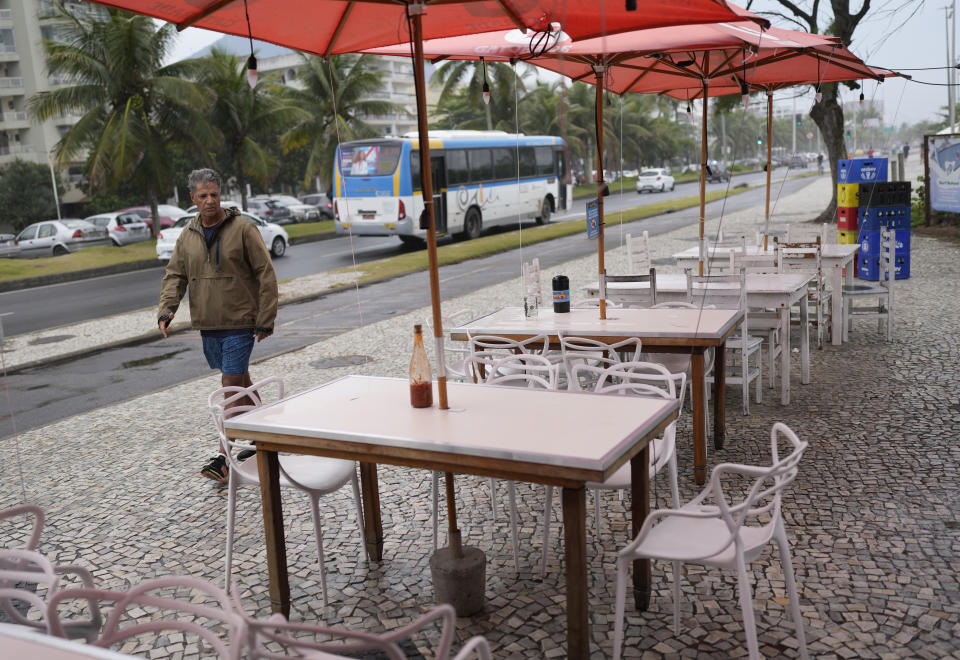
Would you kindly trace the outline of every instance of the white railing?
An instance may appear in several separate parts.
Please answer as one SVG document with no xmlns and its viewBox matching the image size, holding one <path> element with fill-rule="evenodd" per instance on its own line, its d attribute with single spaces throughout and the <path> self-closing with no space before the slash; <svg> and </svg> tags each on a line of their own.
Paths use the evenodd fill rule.
<svg viewBox="0 0 960 660">
<path fill-rule="evenodd" d="M 18 112 L 6 112 L 2 113 L 2 121 L 27 121 L 27 113 L 22 111 Z"/>
<path fill-rule="evenodd" d="M 6 8 L 8 9 L 0 9 L 0 20 L 12 20 L 12 9 Z"/>
<path fill-rule="evenodd" d="M 5 147 L 0 147 L 0 156 L 5 155 L 29 153 L 36 153 L 36 148 L 32 145 L 13 145 Z"/>
<path fill-rule="evenodd" d="M 15 44 L 4 44 L 0 43 L 0 53 L 16 53 L 17 51 Z"/>
<path fill-rule="evenodd" d="M 0 77 L 0 88 L 16 88 L 23 87 L 23 77 Z"/>
</svg>

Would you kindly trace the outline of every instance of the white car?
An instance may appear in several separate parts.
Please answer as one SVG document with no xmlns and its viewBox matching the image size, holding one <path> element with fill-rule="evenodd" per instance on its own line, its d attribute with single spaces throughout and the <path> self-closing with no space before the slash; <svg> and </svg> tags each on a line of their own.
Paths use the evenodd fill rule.
<svg viewBox="0 0 960 660">
<path fill-rule="evenodd" d="M 140 215 L 134 212 L 111 212 L 88 217 L 83 220 L 98 227 L 107 229 L 110 239 L 115 246 L 120 246 L 151 239 L 151 232 L 146 222 L 144 222 Z"/>
<path fill-rule="evenodd" d="M 265 222 L 257 217 L 246 212 L 241 212 L 239 217 L 256 225 L 273 257 L 282 257 L 285 253 L 290 240 L 286 231 L 278 225 Z M 172 227 L 161 231 L 157 236 L 156 249 L 158 259 L 163 262 L 168 262 L 171 256 L 178 237 L 183 230 L 196 215 L 186 215 L 179 218 Z"/>
<path fill-rule="evenodd" d="M 94 247 L 110 246 L 111 242 L 106 229 L 97 227 L 80 219 L 67 218 L 59 220 L 52 220 L 34 223 L 24 228 L 16 238 L 20 248 L 20 256 L 29 257 L 66 255 L 79 249 Z"/>
<path fill-rule="evenodd" d="M 674 189 L 675 182 L 673 177 L 669 168 L 654 168 L 641 171 L 637 178 L 636 187 L 638 194 L 647 191 L 656 191 L 663 192 Z"/>
<path fill-rule="evenodd" d="M 276 204 L 288 208 L 295 222 L 313 222 L 321 220 L 321 213 L 317 206 L 303 202 L 297 198 L 287 195 L 277 194 L 279 195 L 256 196 L 251 199 L 256 200 L 273 200 Z"/>
</svg>

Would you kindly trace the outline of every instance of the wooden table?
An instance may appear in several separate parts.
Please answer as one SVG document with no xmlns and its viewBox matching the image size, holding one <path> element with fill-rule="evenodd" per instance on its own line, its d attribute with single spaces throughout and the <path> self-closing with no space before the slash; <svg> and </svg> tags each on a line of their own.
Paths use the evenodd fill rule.
<svg viewBox="0 0 960 660">
<path fill-rule="evenodd" d="M 467 341 L 469 335 L 494 335 L 520 340 L 541 334 L 548 335 L 552 344 L 559 349 L 559 334 L 587 337 L 611 343 L 632 337 L 640 337 L 644 351 L 678 353 L 690 352 L 692 385 L 694 470 L 696 482 L 701 485 L 706 480 L 706 401 L 704 385 L 704 354 L 708 348 L 715 348 L 714 409 L 714 443 L 716 448 L 722 448 L 724 440 L 724 415 L 725 391 L 723 374 L 725 367 L 725 342 L 742 322 L 742 313 L 734 310 L 646 309 L 607 309 L 607 319 L 601 321 L 598 309 L 573 309 L 568 313 L 555 314 L 551 308 L 540 308 L 537 318 L 524 318 L 521 308 L 502 309 L 450 330 L 451 339 Z"/>
<path fill-rule="evenodd" d="M 294 452 L 361 461 L 367 552 L 376 561 L 382 557 L 383 540 L 376 467 L 380 463 L 561 486 L 566 550 L 568 658 L 589 658 L 585 483 L 605 480 L 629 459 L 633 477 L 632 523 L 636 535 L 647 513 L 649 485 L 648 443 L 678 416 L 678 401 L 535 390 L 456 383 L 448 384 L 450 410 L 412 408 L 409 403 L 409 384 L 405 379 L 347 376 L 230 419 L 224 423 L 233 436 L 256 441 L 264 516 L 272 609 L 288 614 L 290 605 L 279 481 L 277 452 Z M 634 589 L 638 607 L 646 608 L 650 592 L 650 563 L 634 563 Z"/>
<path fill-rule="evenodd" d="M 789 332 L 791 307 L 806 300 L 807 285 L 814 275 L 802 273 L 764 274 L 746 273 L 748 305 L 752 308 L 777 309 L 780 314 L 780 340 L 782 348 L 780 359 L 781 405 L 788 405 L 790 401 L 791 337 Z M 662 274 L 657 273 L 657 301 L 688 301 L 686 275 L 672 273 Z M 647 299 L 640 290 L 649 289 L 649 284 L 644 282 L 612 282 L 607 284 L 607 299 L 621 303 L 629 304 L 635 300 L 643 302 Z M 806 384 L 810 382 L 809 357 L 809 332 L 801 330 L 801 383 Z M 801 329 L 808 329 L 809 307 L 804 303 L 799 305 Z M 588 295 L 595 298 L 600 294 L 597 281 L 585 286 Z"/>
<path fill-rule="evenodd" d="M 831 331 L 831 343 L 839 346 L 842 342 L 842 332 L 839 332 L 842 315 L 842 288 L 844 284 L 853 285 L 853 263 L 860 245 L 856 244 L 828 244 L 822 245 L 821 256 L 825 277 L 831 284 L 831 309 L 832 323 L 838 331 Z M 672 256 L 682 268 L 696 268 L 699 260 L 698 247 L 693 247 Z M 731 250 L 742 251 L 735 247 L 717 247 L 708 250 L 710 261 L 716 260 L 729 263 L 729 254 Z M 755 246 L 748 246 L 747 253 L 756 255 L 773 254 L 773 244 L 771 240 L 767 251 Z"/>
</svg>

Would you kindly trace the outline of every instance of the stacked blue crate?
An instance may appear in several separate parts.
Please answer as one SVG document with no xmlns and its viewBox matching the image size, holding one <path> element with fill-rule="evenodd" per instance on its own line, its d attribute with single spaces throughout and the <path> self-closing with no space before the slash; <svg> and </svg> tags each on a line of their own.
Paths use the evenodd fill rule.
<svg viewBox="0 0 960 660">
<path fill-rule="evenodd" d="M 859 236 L 858 277 L 865 280 L 878 281 L 880 274 L 880 232 L 882 228 L 892 228 L 895 232 L 896 244 L 895 279 L 905 279 L 910 277 L 910 230 L 911 224 L 910 191 L 910 182 L 898 182 L 860 183 Z"/>
</svg>

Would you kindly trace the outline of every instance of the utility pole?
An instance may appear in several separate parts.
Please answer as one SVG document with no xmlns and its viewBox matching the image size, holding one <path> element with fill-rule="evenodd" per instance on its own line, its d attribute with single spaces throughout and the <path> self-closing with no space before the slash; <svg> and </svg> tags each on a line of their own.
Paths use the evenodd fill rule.
<svg viewBox="0 0 960 660">
<path fill-rule="evenodd" d="M 791 119 L 792 129 L 792 154 L 797 154 L 796 141 L 796 130 L 797 126 L 796 117 L 796 95 L 794 95 L 792 102 L 792 115 Z"/>
<path fill-rule="evenodd" d="M 952 0 L 951 4 L 944 7 L 945 13 L 945 35 L 946 39 L 948 83 L 947 87 L 948 97 L 948 114 L 951 133 L 954 129 L 955 119 L 955 112 L 954 89 L 952 85 L 954 80 L 953 66 L 954 52 L 951 42 L 951 24 L 953 20 L 955 0 Z"/>
</svg>

